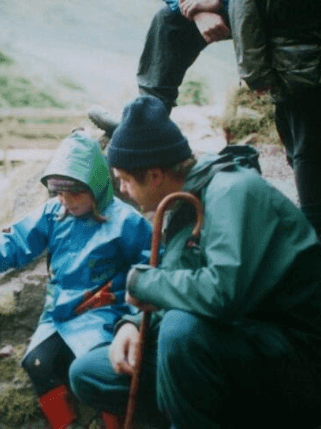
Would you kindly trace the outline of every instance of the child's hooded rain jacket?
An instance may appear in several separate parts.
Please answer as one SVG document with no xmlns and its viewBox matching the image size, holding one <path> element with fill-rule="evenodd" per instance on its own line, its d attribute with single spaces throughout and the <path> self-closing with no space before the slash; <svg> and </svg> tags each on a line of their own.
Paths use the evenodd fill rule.
<svg viewBox="0 0 321 429">
<path fill-rule="evenodd" d="M 114 324 L 124 314 L 131 312 L 131 307 L 124 303 L 124 293 L 126 274 L 132 264 L 146 260 L 145 251 L 150 248 L 151 228 L 148 222 L 131 206 L 114 197 L 107 164 L 98 144 L 82 132 L 77 131 L 63 141 L 54 156 L 41 180 L 46 185 L 47 178 L 53 174 L 62 175 L 79 180 L 89 187 L 97 201 L 100 214 L 106 217 L 106 221 L 101 223 L 94 219 L 91 214 L 80 217 L 62 216 L 65 210 L 57 198 L 53 198 L 20 221 L 12 225 L 10 233 L 3 233 L 0 237 L 0 271 L 3 272 L 10 268 L 18 268 L 28 263 L 47 249 L 50 257 L 50 279 L 48 284 L 44 309 L 37 329 L 28 348 L 28 352 L 57 331 L 78 358 L 99 344 L 111 342 Z M 116 297 L 115 304 L 87 311 L 77 316 L 74 309 L 83 301 L 85 291 L 94 291 L 111 280 L 113 285 L 111 291 Z"/>
</svg>

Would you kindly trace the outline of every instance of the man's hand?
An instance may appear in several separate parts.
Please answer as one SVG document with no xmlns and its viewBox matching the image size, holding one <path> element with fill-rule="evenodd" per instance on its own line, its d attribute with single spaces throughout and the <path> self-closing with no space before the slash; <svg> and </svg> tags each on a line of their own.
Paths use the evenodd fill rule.
<svg viewBox="0 0 321 429">
<path fill-rule="evenodd" d="M 209 43 L 216 42 L 226 38 L 229 34 L 229 29 L 224 20 L 220 15 L 211 13 L 203 12 L 199 12 L 194 17 L 194 21 L 199 31 L 206 42 Z"/>
<path fill-rule="evenodd" d="M 120 374 L 126 374 L 131 376 L 133 373 L 135 363 L 137 355 L 137 347 L 139 336 L 139 332 L 136 326 L 132 323 L 126 323 L 120 327 L 110 347 L 109 354 L 110 360 L 115 371 Z"/>
<path fill-rule="evenodd" d="M 159 309 L 153 305 L 148 303 L 144 303 L 137 299 L 133 297 L 127 292 L 126 291 L 125 300 L 126 302 L 140 309 L 141 311 L 152 312 L 158 311 Z"/>
</svg>

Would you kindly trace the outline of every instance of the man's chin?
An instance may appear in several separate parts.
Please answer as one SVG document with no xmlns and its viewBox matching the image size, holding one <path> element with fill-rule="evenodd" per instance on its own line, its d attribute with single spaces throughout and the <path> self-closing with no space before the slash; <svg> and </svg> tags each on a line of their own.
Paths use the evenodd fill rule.
<svg viewBox="0 0 321 429">
<path fill-rule="evenodd" d="M 155 209 L 156 211 L 158 205 L 157 204 L 153 206 L 144 206 L 140 205 L 140 209 L 142 213 L 148 213 L 155 212 Z"/>
</svg>

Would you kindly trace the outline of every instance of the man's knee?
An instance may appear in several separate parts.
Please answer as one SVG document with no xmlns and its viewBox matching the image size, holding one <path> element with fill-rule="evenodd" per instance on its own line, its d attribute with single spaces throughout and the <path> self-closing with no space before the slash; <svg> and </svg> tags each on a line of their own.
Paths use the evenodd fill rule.
<svg viewBox="0 0 321 429">
<path fill-rule="evenodd" d="M 113 369 L 108 357 L 108 346 L 93 350 L 86 355 L 75 360 L 70 367 L 69 372 L 69 377 L 71 389 L 79 400 L 95 408 L 102 410 L 107 410 L 116 414 L 121 414 L 125 408 L 127 400 L 129 380 L 127 376 L 116 373 Z"/>
<path fill-rule="evenodd" d="M 186 312 L 178 310 L 170 310 L 165 316 L 162 322 L 160 329 L 158 341 L 158 358 L 163 360 L 164 359 L 170 360 L 174 364 L 179 362 L 181 357 L 182 358 L 193 351 L 193 341 L 194 335 L 198 331 L 199 319 L 195 316 Z"/>
</svg>

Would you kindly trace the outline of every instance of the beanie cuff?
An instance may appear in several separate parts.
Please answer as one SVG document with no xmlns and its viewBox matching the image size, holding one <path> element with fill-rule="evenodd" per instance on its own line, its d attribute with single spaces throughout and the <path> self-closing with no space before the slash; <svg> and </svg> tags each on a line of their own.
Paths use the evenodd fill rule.
<svg viewBox="0 0 321 429">
<path fill-rule="evenodd" d="M 139 168 L 146 168 L 160 166 L 167 166 L 175 164 L 188 158 L 193 154 L 185 138 L 171 146 L 170 157 L 169 154 L 168 147 L 160 144 L 159 147 L 155 146 L 151 148 L 137 150 L 128 148 L 124 149 L 120 147 L 115 148 L 111 145 L 108 150 L 108 158 L 110 165 L 114 168 L 133 170 Z"/>
</svg>

